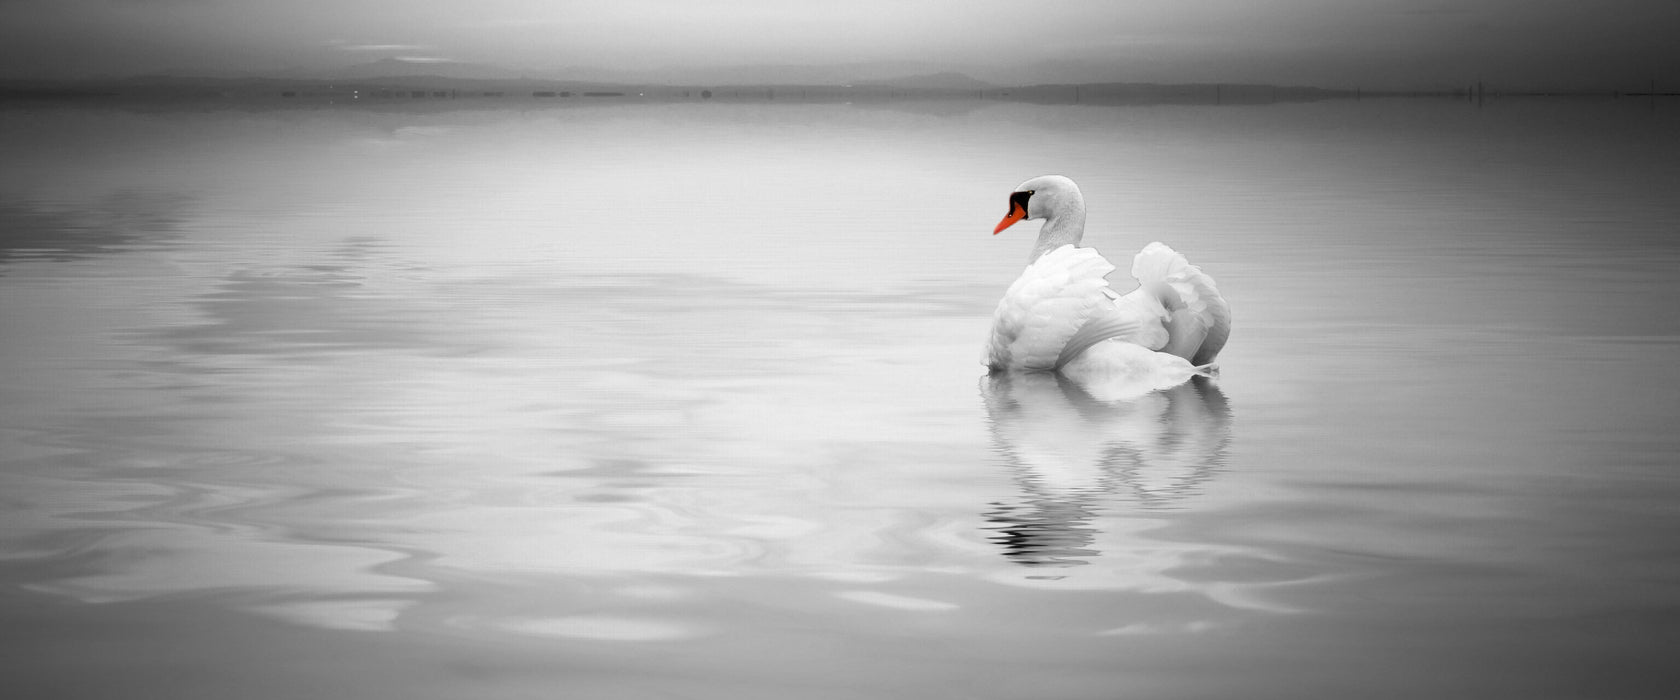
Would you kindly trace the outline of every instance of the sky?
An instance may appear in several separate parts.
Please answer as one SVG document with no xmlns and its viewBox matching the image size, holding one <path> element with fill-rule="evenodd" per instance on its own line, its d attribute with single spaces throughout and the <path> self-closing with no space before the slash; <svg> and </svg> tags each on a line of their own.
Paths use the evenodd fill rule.
<svg viewBox="0 0 1680 700">
<path fill-rule="evenodd" d="M 1480 80 L 1509 87 L 1647 87 L 1652 81 L 1680 88 L 1680 0 L 861 0 L 806 2 L 795 0 L 207 0 L 0 0 L 0 78 L 57 78 L 166 73 L 208 75 L 324 75 L 339 67 L 391 58 L 419 66 L 452 63 L 487 64 L 525 73 L 677 79 L 708 67 L 888 64 L 900 71 L 954 70 L 1003 85 L 1042 82 L 1243 82 L 1399 89 L 1462 86 Z"/>
</svg>

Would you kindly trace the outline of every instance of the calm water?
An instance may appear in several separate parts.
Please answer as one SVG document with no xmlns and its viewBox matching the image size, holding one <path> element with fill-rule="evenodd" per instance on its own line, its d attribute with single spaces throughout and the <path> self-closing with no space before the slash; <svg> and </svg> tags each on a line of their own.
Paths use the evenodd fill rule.
<svg viewBox="0 0 1680 700">
<path fill-rule="evenodd" d="M 1680 619 L 1680 109 L 1611 102 L 1374 101 L 1240 107 L 696 104 L 448 112 L 5 109 L 0 118 L 0 671 L 7 697 L 712 698 L 1674 697 Z M 1051 171 L 1075 177 L 1090 199 L 1089 243 L 1123 264 L 1148 240 L 1167 240 L 1218 279 L 1237 319 L 1218 379 L 1111 405 L 1044 377 L 986 380 L 979 355 L 994 301 L 1025 262 L 1033 228 L 989 235 L 1017 181 Z"/>
</svg>

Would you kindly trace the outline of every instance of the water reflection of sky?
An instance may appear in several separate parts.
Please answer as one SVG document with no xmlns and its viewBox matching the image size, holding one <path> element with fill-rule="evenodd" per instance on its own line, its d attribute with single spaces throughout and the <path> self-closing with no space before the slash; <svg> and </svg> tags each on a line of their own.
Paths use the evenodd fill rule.
<svg viewBox="0 0 1680 700">
<path fill-rule="evenodd" d="M 74 115 L 17 152 L 40 173 L 27 187 L 9 172 L 0 258 L 1 577 L 36 600 L 73 601 L 180 633 L 148 610 L 243 611 L 310 627 L 495 644 L 519 675 L 550 667 L 527 644 L 562 644 L 568 662 L 603 679 L 655 668 L 702 682 L 722 669 L 763 679 L 877 677 L 875 691 L 931 690 L 979 661 L 1039 682 L 1107 688 L 1122 671 L 1142 688 L 1174 687 L 1186 653 L 1248 659 L 1260 637 L 1290 640 L 1317 657 L 1262 656 L 1280 677 L 1337 657 L 1349 684 L 1447 662 L 1423 642 L 1446 635 L 1471 652 L 1560 609 L 1581 617 L 1593 659 L 1616 622 L 1591 611 L 1660 605 L 1674 576 L 1662 532 L 1672 523 L 1673 314 L 1664 311 L 1675 249 L 1648 236 L 1673 207 L 1633 186 L 1573 207 L 1533 188 L 1579 182 L 1551 155 L 1529 153 L 1460 124 L 1406 152 L 1391 129 L 1347 116 L 1326 140 L 1274 112 L 1239 112 L 1253 136 L 1200 112 L 1073 112 L 1016 106 L 956 114 L 774 112 L 742 114 L 509 115 L 206 115 L 196 132 L 147 115 Z M 1001 191 L 1031 172 L 968 187 L 1004 143 L 1012 170 L 1038 171 L 1059 158 L 1088 170 L 1094 206 L 1135 213 L 1138 227 L 1174 231 L 1231 296 L 1239 321 L 1219 379 L 1123 400 L 1046 377 L 983 378 L 977 355 L 992 302 L 1020 265 L 1026 242 L 986 236 Z M 106 142 L 76 166 L 48 158 L 54 140 Z M 658 663 L 611 645 L 681 651 L 689 661 Z M 1243 679 L 1211 670 L 1198 688 L 1235 692 Z M 1468 148 L 1490 160 L 1478 169 L 1437 168 Z M 646 207 L 614 190 L 645 171 Z M 1127 237 L 1108 230 L 1091 242 L 1124 257 Z M 1524 187 L 1483 187 L 1511 164 Z M 214 618 L 257 637 L 301 635 Z M 1315 166 L 1255 177 L 1287 157 Z M 1093 149 L 1087 135 L 1136 134 Z M 1373 645 L 1398 661 L 1360 664 Z M 787 166 L 797 152 L 829 167 Z"/>
<path fill-rule="evenodd" d="M 4 274 L 8 262 L 47 261 L 68 262 L 96 255 L 113 253 L 141 246 L 157 246 L 169 243 L 188 204 L 184 197 L 158 195 L 141 190 L 112 192 L 85 209 L 58 208 L 38 203 L 20 202 L 0 203 L 0 274 Z"/>
<path fill-rule="evenodd" d="M 82 374 L 82 393 L 61 397 L 57 422 L 24 435 L 43 455 L 14 464 L 36 502 L 11 515 L 20 552 L 56 558 L 67 540 L 77 540 L 90 565 L 27 586 L 88 602 L 138 600 L 192 593 L 234 593 L 245 608 L 332 628 L 387 629 L 465 576 L 589 577 L 791 575 L 852 584 L 832 595 L 850 604 L 925 611 L 958 607 L 940 598 L 870 589 L 931 571 L 978 574 L 1007 582 L 1036 580 L 993 558 L 986 531 L 1018 506 L 1037 511 L 1017 534 L 1034 542 L 993 542 L 1012 560 L 1029 564 L 1054 532 L 1088 533 L 1105 547 L 1082 553 L 1109 564 L 1082 575 L 1080 585 L 1157 592 L 1192 589 L 1168 572 L 1213 550 L 1147 542 L 1156 520 L 1123 508 L 1154 508 L 1183 495 L 1214 469 L 1226 439 L 1224 400 L 1210 384 L 1108 405 L 1028 379 L 987 385 L 988 426 L 1010 472 L 984 474 L 980 482 L 1003 492 L 992 496 L 968 482 L 986 454 L 962 441 L 979 430 L 904 389 L 926 381 L 924 360 L 902 361 L 903 326 L 943 314 L 948 302 L 886 293 L 815 295 L 677 275 L 540 277 L 525 269 L 441 281 L 392 241 L 350 238 L 296 264 L 249 259 L 216 276 L 174 282 L 195 292 L 147 304 L 170 310 L 143 326 L 116 324 L 128 365 L 117 372 Z M 679 636 L 654 621 L 629 622 L 608 616 L 587 624 L 569 617 L 492 625 L 523 633 L 637 638 Z M 937 326 L 919 331 L 931 352 L 955 354 L 949 376 L 970 375 L 968 343 L 948 344 Z M 1105 429 L 1047 450 L 1029 443 L 1079 434 L 1097 425 Z M 912 401 L 880 411 L 879 397 L 896 395 Z M 747 320 L 754 333 L 718 332 Z"/>
</svg>

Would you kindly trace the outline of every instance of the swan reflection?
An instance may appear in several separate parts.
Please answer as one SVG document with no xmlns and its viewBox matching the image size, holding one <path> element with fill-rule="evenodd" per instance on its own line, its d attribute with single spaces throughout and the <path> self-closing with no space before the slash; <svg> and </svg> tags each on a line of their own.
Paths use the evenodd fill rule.
<svg viewBox="0 0 1680 700">
<path fill-rule="evenodd" d="M 1082 564 L 1102 553 L 1092 545 L 1100 530 L 1092 522 L 1115 505 L 1126 504 L 1142 509 L 1168 508 L 1192 494 L 1220 468 L 1229 438 L 1230 410 L 1217 384 L 1204 376 L 1165 390 L 1135 391 L 1122 387 L 1082 384 L 1056 373 L 994 373 L 980 381 L 995 450 L 1012 469 L 1020 494 L 1011 501 L 994 503 L 995 509 L 985 514 L 998 534 L 993 537 L 1010 559 L 1029 566 L 1068 566 Z"/>
</svg>

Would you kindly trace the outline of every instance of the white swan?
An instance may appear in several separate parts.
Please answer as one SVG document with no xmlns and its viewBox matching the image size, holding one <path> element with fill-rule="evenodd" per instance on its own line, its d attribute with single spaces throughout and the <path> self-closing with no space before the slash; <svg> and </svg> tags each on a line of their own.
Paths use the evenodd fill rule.
<svg viewBox="0 0 1680 700">
<path fill-rule="evenodd" d="M 994 235 L 1023 219 L 1044 219 L 1027 267 L 1000 300 L 995 313 L 985 362 L 992 371 L 1058 371 L 1075 379 L 1111 384 L 1123 395 L 1176 386 L 1195 375 L 1209 373 L 1230 332 L 1230 311 L 1212 279 L 1165 244 L 1153 242 L 1135 256 L 1132 271 L 1140 286 L 1124 296 L 1109 288 L 1106 275 L 1116 268 L 1092 249 L 1080 247 L 1087 212 L 1082 194 L 1072 179 L 1050 174 L 1023 181 L 1010 196 L 1010 210 L 994 231 Z"/>
</svg>

